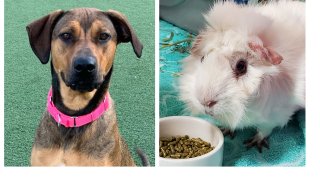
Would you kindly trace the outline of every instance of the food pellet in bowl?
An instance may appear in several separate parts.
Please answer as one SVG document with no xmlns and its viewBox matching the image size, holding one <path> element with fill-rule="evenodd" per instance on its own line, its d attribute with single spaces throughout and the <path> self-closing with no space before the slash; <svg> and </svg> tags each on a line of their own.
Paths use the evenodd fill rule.
<svg viewBox="0 0 320 180">
<path fill-rule="evenodd" d="M 160 137 L 160 141 L 159 150 L 160 157 L 166 158 L 183 159 L 196 157 L 207 153 L 213 150 L 214 148 L 211 144 L 205 141 L 204 141 L 200 138 L 191 138 L 187 135 L 184 136 Z"/>
</svg>

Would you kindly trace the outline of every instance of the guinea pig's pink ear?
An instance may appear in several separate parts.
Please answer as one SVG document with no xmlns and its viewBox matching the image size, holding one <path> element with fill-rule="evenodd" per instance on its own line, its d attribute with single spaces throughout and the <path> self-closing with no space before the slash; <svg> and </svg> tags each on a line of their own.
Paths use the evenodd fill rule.
<svg viewBox="0 0 320 180">
<path fill-rule="evenodd" d="M 280 54 L 270 47 L 264 47 L 264 46 L 259 44 L 255 42 L 249 42 L 248 44 L 249 48 L 255 52 L 259 55 L 261 59 L 265 60 L 270 63 L 274 65 L 276 65 L 280 64 L 283 59 L 283 58 Z"/>
</svg>

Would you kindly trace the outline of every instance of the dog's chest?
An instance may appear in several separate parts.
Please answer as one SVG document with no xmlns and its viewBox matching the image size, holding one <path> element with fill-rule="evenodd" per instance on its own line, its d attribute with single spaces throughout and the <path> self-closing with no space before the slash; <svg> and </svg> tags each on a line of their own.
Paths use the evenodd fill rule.
<svg viewBox="0 0 320 180">
<path fill-rule="evenodd" d="M 89 154 L 83 154 L 80 152 L 72 151 L 68 151 L 66 152 L 65 152 L 63 157 L 61 160 L 61 164 L 57 164 L 60 166 L 111 166 L 113 165 L 111 160 L 106 156 L 102 157 L 101 159 L 97 159 L 88 155 Z"/>
<path fill-rule="evenodd" d="M 87 154 L 83 154 L 79 152 L 73 150 L 69 150 L 65 151 L 61 149 L 57 150 L 51 149 L 52 150 L 47 150 L 47 153 L 42 152 L 44 151 L 39 151 L 39 152 L 38 156 L 42 163 L 45 163 L 45 165 L 56 166 L 112 166 L 113 164 L 111 160 L 106 156 L 101 158 L 102 159 L 97 159 L 92 157 Z"/>
</svg>

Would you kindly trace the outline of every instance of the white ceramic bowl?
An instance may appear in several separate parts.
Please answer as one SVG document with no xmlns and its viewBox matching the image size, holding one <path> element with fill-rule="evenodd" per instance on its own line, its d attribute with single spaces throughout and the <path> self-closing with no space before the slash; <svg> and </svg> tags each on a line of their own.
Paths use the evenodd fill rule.
<svg viewBox="0 0 320 180">
<path fill-rule="evenodd" d="M 199 118 L 187 116 L 172 116 L 170 117 L 160 118 L 160 137 L 181 136 L 187 135 L 191 138 L 200 138 L 205 141 L 211 143 L 211 145 L 215 147 L 213 150 L 206 154 L 197 157 L 186 159 L 175 159 L 165 158 L 159 157 L 159 165 L 162 166 L 221 166 L 223 158 L 223 149 L 224 137 L 220 129 L 211 123 Z"/>
</svg>

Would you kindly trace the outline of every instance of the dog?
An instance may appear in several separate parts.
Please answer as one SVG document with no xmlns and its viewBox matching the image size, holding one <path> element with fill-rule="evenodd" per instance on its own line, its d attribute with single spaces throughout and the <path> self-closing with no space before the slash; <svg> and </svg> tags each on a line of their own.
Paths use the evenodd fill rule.
<svg viewBox="0 0 320 180">
<path fill-rule="evenodd" d="M 130 42 L 137 57 L 141 58 L 143 46 L 125 16 L 116 10 L 101 11 L 93 8 L 77 8 L 67 11 L 57 10 L 31 23 L 26 27 L 31 48 L 42 64 L 48 63 L 51 55 L 51 64 L 52 86 L 48 93 L 47 104 L 47 109 L 43 116 L 36 133 L 31 154 L 31 166 L 136 166 L 124 140 L 119 132 L 114 104 L 108 90 L 113 67 L 113 63 L 117 44 Z M 138 153 L 142 160 L 144 165 L 149 165 L 147 158 L 140 149 Z"/>
</svg>

